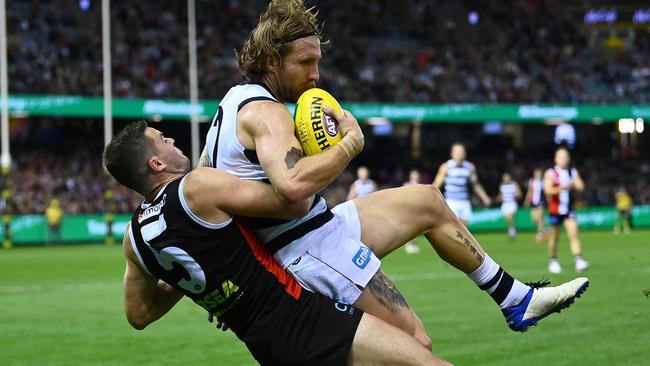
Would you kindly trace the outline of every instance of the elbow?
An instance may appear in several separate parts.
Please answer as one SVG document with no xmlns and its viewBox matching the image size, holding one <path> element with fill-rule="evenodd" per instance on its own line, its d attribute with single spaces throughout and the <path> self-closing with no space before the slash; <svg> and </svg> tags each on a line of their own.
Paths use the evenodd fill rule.
<svg viewBox="0 0 650 366">
<path fill-rule="evenodd" d="M 134 329 L 138 330 L 142 330 L 146 328 L 151 322 L 144 316 L 137 316 L 133 314 L 127 314 L 127 319 L 129 323 Z"/>
<path fill-rule="evenodd" d="M 278 194 L 283 201 L 290 204 L 294 204 L 298 206 L 308 200 L 312 196 L 317 192 L 313 192 L 303 185 L 299 184 L 293 184 L 288 186 L 277 189 Z M 309 203 L 306 203 L 307 207 L 298 207 L 298 209 L 303 209 L 305 214 L 309 211 Z"/>
</svg>

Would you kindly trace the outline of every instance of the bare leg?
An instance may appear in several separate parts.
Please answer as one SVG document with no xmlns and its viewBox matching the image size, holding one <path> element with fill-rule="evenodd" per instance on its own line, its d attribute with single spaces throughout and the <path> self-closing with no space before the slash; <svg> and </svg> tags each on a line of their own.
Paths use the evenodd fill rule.
<svg viewBox="0 0 650 366">
<path fill-rule="evenodd" d="M 382 258 L 414 237 L 423 234 L 442 259 L 466 273 L 470 273 L 476 270 L 483 261 L 485 253 L 463 224 L 449 208 L 439 190 L 430 185 L 414 185 L 404 187 L 379 191 L 354 200 L 361 222 L 361 240 L 372 249 L 377 256 Z"/>
<path fill-rule="evenodd" d="M 426 365 L 451 365 L 451 364 L 435 356 L 422 347 L 411 337 L 389 324 L 369 314 L 365 313 L 362 318 L 354 338 L 351 350 L 348 359 L 348 365 L 359 366 L 367 365 L 370 366 L 376 366 L 385 365 L 389 366 Z"/>
<path fill-rule="evenodd" d="M 413 337 L 423 346 L 430 351 L 432 347 L 431 341 L 426 332 L 423 323 L 411 309 L 405 299 L 390 279 L 380 270 L 379 270 L 370 281 L 364 290 L 360 298 L 355 302 L 354 306 L 369 314 L 373 315 L 402 330 Z"/>
<path fill-rule="evenodd" d="M 542 208 L 536 207 L 531 210 L 531 215 L 534 223 L 536 224 L 538 233 L 539 232 L 543 232 L 544 228 L 544 225 L 543 212 Z"/>
<path fill-rule="evenodd" d="M 549 253 L 549 257 L 552 258 L 556 258 L 557 256 L 557 247 L 560 229 L 560 225 L 553 225 L 549 232 L 548 243 Z"/>
<path fill-rule="evenodd" d="M 577 223 L 575 219 L 566 219 L 564 223 L 567 234 L 570 240 L 570 245 L 571 251 L 574 256 L 582 254 L 581 243 L 578 234 L 578 227 Z"/>
</svg>

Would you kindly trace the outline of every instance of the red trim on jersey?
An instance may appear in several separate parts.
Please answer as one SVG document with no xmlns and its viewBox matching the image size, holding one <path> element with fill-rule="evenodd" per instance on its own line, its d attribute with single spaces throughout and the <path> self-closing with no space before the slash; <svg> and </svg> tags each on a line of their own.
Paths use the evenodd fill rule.
<svg viewBox="0 0 650 366">
<path fill-rule="evenodd" d="M 549 203 L 549 214 L 555 215 L 559 215 L 560 198 L 560 194 L 556 193 L 551 195 Z M 554 169 L 549 169 L 553 177 L 553 187 L 560 187 L 560 176 L 558 170 Z"/>
<path fill-rule="evenodd" d="M 297 300 L 300 298 L 302 288 L 294 278 L 282 268 L 264 248 L 259 239 L 255 236 L 253 232 L 248 226 L 244 220 L 238 218 L 234 218 L 236 223 L 243 235 L 257 260 L 265 267 L 268 272 L 272 273 L 285 288 L 285 291 L 290 295 Z"/>
</svg>

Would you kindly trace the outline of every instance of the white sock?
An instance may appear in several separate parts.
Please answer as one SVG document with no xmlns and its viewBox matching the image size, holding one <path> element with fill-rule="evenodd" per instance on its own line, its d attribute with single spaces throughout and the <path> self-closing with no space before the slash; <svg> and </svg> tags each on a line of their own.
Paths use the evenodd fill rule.
<svg viewBox="0 0 650 366">
<path fill-rule="evenodd" d="M 487 292 L 502 309 L 521 303 L 529 291 L 530 287 L 513 278 L 486 254 L 484 261 L 478 269 L 468 275 L 481 289 Z"/>
</svg>

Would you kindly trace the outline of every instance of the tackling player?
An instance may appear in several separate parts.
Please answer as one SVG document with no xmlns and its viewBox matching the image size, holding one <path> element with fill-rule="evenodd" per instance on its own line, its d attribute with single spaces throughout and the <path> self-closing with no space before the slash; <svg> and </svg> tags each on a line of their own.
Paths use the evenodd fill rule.
<svg viewBox="0 0 650 366">
<path fill-rule="evenodd" d="M 298 217 L 308 211 L 309 205 L 280 201 L 271 186 L 252 181 L 243 181 L 218 169 L 200 168 L 191 172 L 189 159 L 174 145 L 174 140 L 141 122 L 134 122 L 118 133 L 106 148 L 104 156 L 106 168 L 117 181 L 146 197 L 136 210 L 124 236 L 123 248 L 127 263 L 124 278 L 125 311 L 129 324 L 140 330 L 165 315 L 184 295 L 228 325 L 261 365 L 449 365 L 420 346 L 413 338 L 375 317 L 352 307 L 306 291 L 272 259 L 246 225 L 230 214 L 284 218 Z"/>
<path fill-rule="evenodd" d="M 563 223 L 570 241 L 570 246 L 575 262 L 575 271 L 581 272 L 589 268 L 589 263 L 582 258 L 582 248 L 578 233 L 578 225 L 574 208 L 573 191 L 584 191 L 584 183 L 576 168 L 570 167 L 570 154 L 566 148 L 561 147 L 556 150 L 554 159 L 555 163 L 554 168 L 548 169 L 544 176 L 544 192 L 547 198 L 549 213 L 549 220 L 551 227 L 548 240 L 550 258 L 548 268 L 550 273 L 560 273 L 562 269 L 557 257 L 557 246 L 559 237 L 560 227 Z"/>
<path fill-rule="evenodd" d="M 430 341 L 421 323 L 392 283 L 379 269 L 380 259 L 422 233 L 442 258 L 465 273 L 500 306 L 510 328 L 517 331 L 524 331 L 544 317 L 565 307 L 588 286 L 587 278 L 580 278 L 557 287 L 545 288 L 523 284 L 512 277 L 490 258 L 446 205 L 440 192 L 432 185 L 416 185 L 380 191 L 342 203 L 330 211 L 321 197 L 314 195 L 336 178 L 363 147 L 363 137 L 355 118 L 347 111 L 340 112 L 324 106 L 325 112 L 337 120 L 344 137 L 337 145 L 322 153 L 305 157 L 295 136 L 293 119 L 283 102 L 293 102 L 319 80 L 319 63 L 321 56 L 321 39 L 315 16 L 299 0 L 273 0 L 237 55 L 238 63 L 247 83 L 233 87 L 222 100 L 207 137 L 202 161 L 240 177 L 270 182 L 281 199 L 291 202 L 310 200 L 310 212 L 298 220 L 256 219 L 249 221 L 255 232 L 275 258 L 306 288 L 350 304 L 400 327 L 430 348 Z"/>
</svg>

